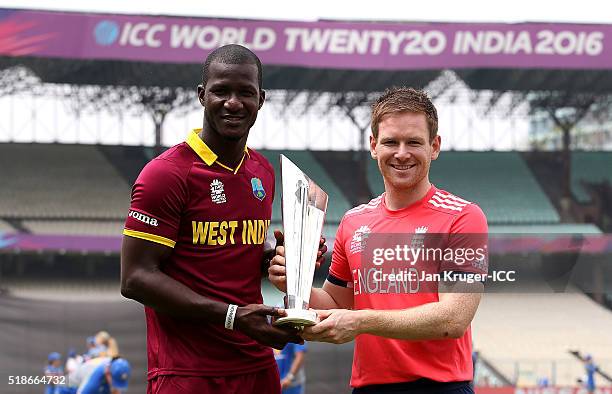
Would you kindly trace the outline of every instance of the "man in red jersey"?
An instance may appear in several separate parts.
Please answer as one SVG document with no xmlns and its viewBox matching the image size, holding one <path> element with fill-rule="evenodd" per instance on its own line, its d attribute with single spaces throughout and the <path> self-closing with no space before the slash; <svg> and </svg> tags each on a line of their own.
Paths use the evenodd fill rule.
<svg viewBox="0 0 612 394">
<path fill-rule="evenodd" d="M 478 206 L 433 186 L 429 180 L 430 163 L 439 156 L 441 140 L 437 134 L 438 122 L 436 109 L 424 92 L 408 88 L 397 88 L 386 91 L 373 105 L 372 116 L 371 156 L 376 160 L 384 181 L 385 194 L 346 212 L 338 228 L 328 277 L 322 288 L 311 290 L 310 307 L 317 308 L 321 323 L 303 330 L 302 338 L 309 340 L 336 343 L 343 343 L 356 339 L 351 382 L 355 393 L 473 393 L 470 383 L 473 377 L 470 324 L 478 306 L 487 270 L 486 241 L 487 225 L 485 216 Z M 283 247 L 279 247 L 269 269 L 269 278 L 280 290 L 286 287 Z M 442 243 L 445 254 L 431 260 L 428 254 L 412 255 L 415 251 L 442 251 Z M 467 250 L 472 250 L 471 257 L 466 258 Z M 437 248 L 429 247 L 432 239 Z M 396 241 L 407 240 L 403 245 Z M 461 280 L 466 275 L 472 279 Z"/>
<path fill-rule="evenodd" d="M 283 316 L 284 310 L 262 305 L 261 278 L 265 239 L 271 216 L 274 191 L 274 175 L 272 166 L 262 155 L 246 147 L 247 137 L 264 102 L 265 93 L 262 89 L 262 66 L 256 55 L 240 45 L 228 45 L 211 52 L 203 67 L 203 83 L 198 88 L 198 97 L 204 109 L 203 128 L 191 131 L 185 141 L 169 149 L 146 165 L 133 186 L 131 206 L 125 225 L 121 259 L 121 293 L 144 304 L 146 313 L 149 393 L 280 393 L 280 381 L 271 346 L 281 350 L 287 342 L 302 342 L 294 330 L 272 327 L 268 317 Z"/>
</svg>

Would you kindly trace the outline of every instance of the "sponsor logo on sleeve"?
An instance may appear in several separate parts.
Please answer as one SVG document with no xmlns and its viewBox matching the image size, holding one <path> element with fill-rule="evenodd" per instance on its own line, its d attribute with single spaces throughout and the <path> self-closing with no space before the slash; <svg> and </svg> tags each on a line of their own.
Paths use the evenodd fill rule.
<svg viewBox="0 0 612 394">
<path fill-rule="evenodd" d="M 128 216 L 148 225 L 152 226 L 157 227 L 159 224 L 157 219 L 141 213 L 136 211 L 130 210 Z"/>
</svg>

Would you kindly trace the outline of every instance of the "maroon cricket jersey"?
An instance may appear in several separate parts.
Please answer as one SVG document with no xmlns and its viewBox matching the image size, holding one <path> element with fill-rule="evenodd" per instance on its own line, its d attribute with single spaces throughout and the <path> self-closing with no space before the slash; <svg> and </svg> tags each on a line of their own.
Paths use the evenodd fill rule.
<svg viewBox="0 0 612 394">
<path fill-rule="evenodd" d="M 274 192 L 274 171 L 269 162 L 257 152 L 246 148 L 243 159 L 235 170 L 219 162 L 216 156 L 197 134 L 198 130 L 193 130 L 184 142 L 172 147 L 146 165 L 133 186 L 131 205 L 125 225 L 124 235 L 154 242 L 174 248 L 170 258 L 162 263 L 161 271 L 200 294 L 211 299 L 242 306 L 253 303 L 262 303 L 260 270 L 267 230 L 270 222 Z M 145 306 L 147 329 L 148 379 L 164 375 L 221 376 L 252 372 L 275 365 L 272 350 L 259 344 L 241 332 L 224 328 L 223 324 L 212 324 L 194 320 L 177 319 Z"/>
</svg>

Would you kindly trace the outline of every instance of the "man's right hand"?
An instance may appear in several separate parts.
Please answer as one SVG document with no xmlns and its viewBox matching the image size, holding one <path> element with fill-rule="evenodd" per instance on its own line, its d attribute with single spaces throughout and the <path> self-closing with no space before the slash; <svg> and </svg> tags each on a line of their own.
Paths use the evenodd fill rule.
<svg viewBox="0 0 612 394">
<path fill-rule="evenodd" d="M 281 291 L 286 293 L 286 270 L 285 261 L 284 238 L 283 234 L 279 231 L 275 229 L 274 234 L 276 241 L 275 256 L 271 259 L 270 264 L 268 271 L 269 276 L 268 277 L 270 281 L 275 287 Z"/>
<path fill-rule="evenodd" d="M 286 327 L 275 327 L 269 323 L 268 316 L 277 317 L 282 317 L 286 316 L 284 309 L 258 304 L 250 304 L 243 307 L 238 307 L 236 314 L 234 326 L 238 330 L 242 332 L 262 345 L 272 347 L 276 349 L 283 349 L 288 342 L 297 343 L 303 343 L 303 339 L 299 335 L 297 329 Z"/>
<path fill-rule="evenodd" d="M 275 230 L 274 235 L 276 239 L 276 255 L 271 259 L 268 271 L 268 277 L 271 283 L 279 290 L 286 293 L 286 274 L 285 257 L 284 240 L 284 236 L 282 232 Z M 325 244 L 325 238 L 321 237 L 317 256 L 316 267 L 317 268 L 325 261 L 325 254 L 327 251 L 327 247 Z"/>
</svg>

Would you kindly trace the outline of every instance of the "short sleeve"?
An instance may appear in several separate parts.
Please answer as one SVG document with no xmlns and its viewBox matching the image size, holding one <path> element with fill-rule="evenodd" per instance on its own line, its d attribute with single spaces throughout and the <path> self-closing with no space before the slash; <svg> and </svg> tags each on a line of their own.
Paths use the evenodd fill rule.
<svg viewBox="0 0 612 394">
<path fill-rule="evenodd" d="M 131 203 L 123 234 L 127 236 L 138 238 L 157 243 L 170 247 L 174 247 L 177 240 L 181 214 L 187 197 L 186 170 L 176 166 L 173 162 L 162 159 L 155 159 L 147 164 L 141 172 L 132 188 Z"/>
<path fill-rule="evenodd" d="M 347 283 L 352 283 L 352 278 L 350 270 L 350 266 L 347 258 L 345 249 L 344 224 L 344 218 L 343 218 L 336 233 L 336 238 L 334 244 L 329 272 L 334 278 Z"/>
<path fill-rule="evenodd" d="M 486 217 L 481 209 L 475 204 L 469 204 L 461 214 L 456 217 L 450 228 L 448 242 L 446 249 L 453 258 L 443 259 L 440 267 L 440 271 L 448 271 L 471 272 L 485 275 L 488 271 L 488 227 Z"/>
</svg>

